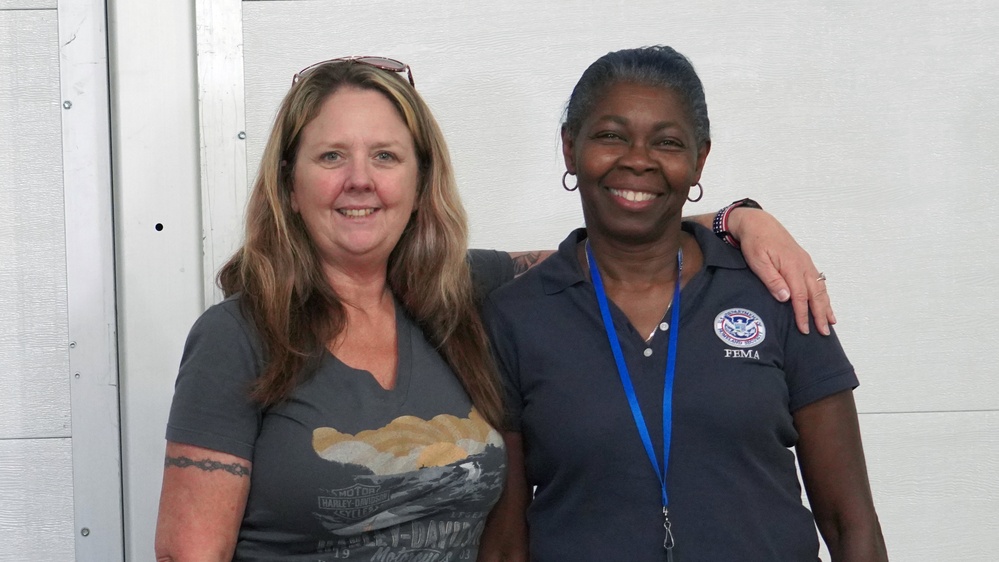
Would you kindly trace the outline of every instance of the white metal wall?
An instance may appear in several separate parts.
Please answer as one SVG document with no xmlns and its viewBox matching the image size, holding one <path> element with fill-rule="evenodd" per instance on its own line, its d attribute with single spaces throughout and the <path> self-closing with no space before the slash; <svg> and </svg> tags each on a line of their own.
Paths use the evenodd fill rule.
<svg viewBox="0 0 999 562">
<path fill-rule="evenodd" d="M 0 126 L 0 390 L 0 537 L 0 560 L 23 560 L 28 553 L 40 560 L 70 560 L 74 557 L 73 528 L 72 469 L 66 272 L 62 186 L 58 32 L 56 10 L 0 10 Z"/>
<path fill-rule="evenodd" d="M 163 465 L 165 424 L 182 347 L 188 329 L 203 309 L 202 262 L 198 153 L 194 2 L 164 2 L 160 0 L 108 0 L 112 90 L 112 133 L 114 149 L 115 216 L 122 410 L 122 454 L 123 460 L 126 560 L 139 562 L 152 559 L 155 523 Z"/>
<path fill-rule="evenodd" d="M 493 2 L 484 0 L 436 5 L 379 0 L 239 2 L 235 0 L 197 0 L 198 26 L 186 10 L 145 1 L 115 3 L 118 108 L 119 218 L 127 504 L 131 558 L 146 556 L 151 548 L 166 412 L 183 336 L 203 302 L 204 287 L 242 217 L 210 206 L 217 199 L 238 207 L 242 166 L 252 176 L 278 102 L 296 70 L 318 60 L 350 54 L 383 54 L 412 63 L 418 88 L 434 109 L 449 140 L 477 246 L 511 249 L 552 247 L 581 220 L 576 198 L 559 187 L 558 117 L 573 83 L 588 63 L 608 50 L 654 43 L 669 43 L 692 58 L 706 85 L 715 143 L 703 179 L 707 196 L 690 211 L 708 211 L 750 194 L 787 223 L 830 278 L 842 339 L 863 380 L 857 394 L 875 497 L 894 560 L 992 560 L 999 522 L 999 388 L 988 355 L 999 346 L 999 335 L 987 327 L 999 293 L 996 229 L 999 131 L 999 4 L 981 1 L 864 2 L 704 2 L 679 5 L 645 0 L 605 2 Z M 193 124 L 194 33 L 200 41 L 201 132 Z M 204 190 L 197 190 L 199 136 Z M 207 268 L 201 265 L 198 241 L 203 240 Z"/>
<path fill-rule="evenodd" d="M 122 524 L 112 238 L 107 66 L 103 0 L 0 0 L 0 239 L 0 537 L 0 560 L 114 560 L 122 557 Z"/>
</svg>

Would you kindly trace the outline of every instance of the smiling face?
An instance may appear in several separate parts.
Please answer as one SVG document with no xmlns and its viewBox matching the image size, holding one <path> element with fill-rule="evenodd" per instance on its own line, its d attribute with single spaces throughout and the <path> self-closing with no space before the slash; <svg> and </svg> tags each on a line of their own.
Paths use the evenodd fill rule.
<svg viewBox="0 0 999 562">
<path fill-rule="evenodd" d="M 292 209 L 301 216 L 309 236 L 324 264 L 328 266 L 385 266 L 415 209 L 419 176 L 419 168 L 412 135 L 392 102 L 381 92 L 347 86 L 328 96 L 317 116 L 302 129 L 298 150 L 295 158 L 291 199 Z"/>
<path fill-rule="evenodd" d="M 668 88 L 647 86 L 630 82 L 621 82 L 608 88 L 582 122 L 578 133 L 574 136 L 567 130 L 563 130 L 563 152 L 568 171 L 576 175 L 586 223 L 590 236 L 602 236 L 628 243 L 647 243 L 662 239 L 670 227 L 678 228 L 682 208 L 691 186 L 698 181 L 711 143 L 697 147 L 693 119 L 680 96 Z"/>
</svg>

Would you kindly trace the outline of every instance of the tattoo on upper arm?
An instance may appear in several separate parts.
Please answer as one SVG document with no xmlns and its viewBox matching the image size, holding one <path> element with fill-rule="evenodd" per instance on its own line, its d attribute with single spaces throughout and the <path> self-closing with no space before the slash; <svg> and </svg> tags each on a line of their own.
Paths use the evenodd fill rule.
<svg viewBox="0 0 999 562">
<path fill-rule="evenodd" d="M 515 277 L 522 274 L 535 265 L 541 260 L 541 252 L 526 252 L 513 258 L 514 273 Z"/>
<path fill-rule="evenodd" d="M 211 472 L 218 470 L 222 470 L 231 474 L 242 477 L 250 475 L 250 470 L 248 466 L 238 463 L 227 464 L 206 458 L 196 461 L 184 456 L 178 457 L 174 457 L 166 456 L 164 467 L 174 466 L 179 468 L 194 467 L 204 471 Z"/>
</svg>

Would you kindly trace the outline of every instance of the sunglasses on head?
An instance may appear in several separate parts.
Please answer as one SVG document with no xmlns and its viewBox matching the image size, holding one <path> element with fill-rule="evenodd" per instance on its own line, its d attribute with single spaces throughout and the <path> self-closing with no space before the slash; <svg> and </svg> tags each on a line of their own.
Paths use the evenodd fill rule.
<svg viewBox="0 0 999 562">
<path fill-rule="evenodd" d="M 327 63 L 336 62 L 350 62 L 362 64 L 377 68 L 383 70 L 399 73 L 406 72 L 410 85 L 416 87 L 410 66 L 400 61 L 390 58 L 374 56 L 350 56 L 336 58 L 323 61 L 313 64 L 301 70 L 293 76 L 293 85 L 299 81 L 305 74 L 319 66 Z"/>
</svg>

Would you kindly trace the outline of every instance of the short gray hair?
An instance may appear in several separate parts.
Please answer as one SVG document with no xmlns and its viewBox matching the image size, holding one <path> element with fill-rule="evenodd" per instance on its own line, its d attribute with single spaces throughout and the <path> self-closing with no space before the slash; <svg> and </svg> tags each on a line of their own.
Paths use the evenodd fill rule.
<svg viewBox="0 0 999 562">
<path fill-rule="evenodd" d="M 684 100 L 695 128 L 695 137 L 699 147 L 710 140 L 710 127 L 703 86 L 692 64 L 685 56 L 668 46 L 650 46 L 611 52 L 599 58 L 585 70 L 573 90 L 566 109 L 562 127 L 574 137 L 579 133 L 582 124 L 604 93 L 611 87 L 619 83 L 626 82 L 671 89 Z"/>
</svg>

